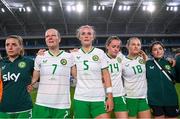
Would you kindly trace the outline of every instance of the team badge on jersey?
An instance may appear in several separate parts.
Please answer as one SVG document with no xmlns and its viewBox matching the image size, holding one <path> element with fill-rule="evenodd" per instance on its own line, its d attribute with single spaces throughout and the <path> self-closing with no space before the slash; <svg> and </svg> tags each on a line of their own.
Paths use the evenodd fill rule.
<svg viewBox="0 0 180 119">
<path fill-rule="evenodd" d="M 117 57 L 117 60 L 120 64 L 122 61 L 123 60 L 119 57 Z"/>
<path fill-rule="evenodd" d="M 95 55 L 92 57 L 93 61 L 98 61 L 99 59 L 100 58 L 96 55 Z"/>
<path fill-rule="evenodd" d="M 22 61 L 23 62 L 19 62 L 18 67 L 21 68 L 25 68 L 26 66 L 26 62 Z"/>
<path fill-rule="evenodd" d="M 170 65 L 165 65 L 165 69 L 170 70 L 171 69 Z"/>
<path fill-rule="evenodd" d="M 65 59 L 61 59 L 60 62 L 62 65 L 66 65 L 67 64 L 67 60 Z"/>
<path fill-rule="evenodd" d="M 139 59 L 139 63 L 141 64 L 145 64 L 145 61 L 143 59 Z"/>
</svg>

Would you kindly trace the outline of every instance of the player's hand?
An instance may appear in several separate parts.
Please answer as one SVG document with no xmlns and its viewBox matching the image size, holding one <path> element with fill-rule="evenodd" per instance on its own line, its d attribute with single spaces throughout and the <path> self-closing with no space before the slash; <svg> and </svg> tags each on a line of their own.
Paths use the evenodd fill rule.
<svg viewBox="0 0 180 119">
<path fill-rule="evenodd" d="M 45 49 L 40 49 L 36 54 L 36 55 L 40 55 L 41 56 L 45 54 L 43 53 L 47 50 Z"/>
<path fill-rule="evenodd" d="M 78 50 L 78 48 L 73 48 L 75 49 L 69 50 L 70 53 L 75 52 L 79 51 Z"/>
<path fill-rule="evenodd" d="M 176 60 L 172 58 L 167 58 L 167 59 L 173 68 L 176 64 Z"/>
<path fill-rule="evenodd" d="M 33 89 L 33 88 L 32 84 L 31 84 L 27 86 L 27 91 L 30 93 Z"/>
<path fill-rule="evenodd" d="M 109 95 L 106 101 L 106 110 L 107 112 L 111 112 L 114 108 L 114 106 L 112 94 L 111 95 L 110 97 Z"/>
<path fill-rule="evenodd" d="M 176 53 L 175 57 L 180 55 L 180 53 Z"/>
<path fill-rule="evenodd" d="M 145 62 L 146 61 L 148 60 L 148 55 L 147 57 L 146 53 L 142 50 L 139 51 L 139 56 L 143 58 Z"/>
</svg>

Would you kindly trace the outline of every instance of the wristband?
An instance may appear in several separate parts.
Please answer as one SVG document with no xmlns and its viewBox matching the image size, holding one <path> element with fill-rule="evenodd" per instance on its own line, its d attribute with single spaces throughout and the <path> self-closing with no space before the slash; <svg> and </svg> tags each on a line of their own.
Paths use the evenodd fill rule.
<svg viewBox="0 0 180 119">
<path fill-rule="evenodd" d="M 32 83 L 30 85 L 32 86 L 38 81 L 32 81 Z"/>
<path fill-rule="evenodd" d="M 106 87 L 106 93 L 112 93 L 112 87 L 108 87 L 107 89 Z"/>
</svg>

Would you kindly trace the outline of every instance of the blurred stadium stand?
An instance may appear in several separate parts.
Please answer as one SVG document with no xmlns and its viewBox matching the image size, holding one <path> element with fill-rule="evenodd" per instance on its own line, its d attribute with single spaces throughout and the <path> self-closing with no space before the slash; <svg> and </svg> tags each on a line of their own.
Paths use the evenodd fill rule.
<svg viewBox="0 0 180 119">
<path fill-rule="evenodd" d="M 151 37 L 149 36 L 147 37 L 143 36 L 145 37 L 140 37 L 142 42 L 142 48 L 148 55 L 149 53 L 149 46 L 152 42 L 156 41 L 160 41 L 165 45 L 166 49 L 166 56 L 168 57 L 172 57 L 174 56 L 173 49 L 179 48 L 180 46 L 180 37 L 176 37 L 166 36 L 162 37 L 156 36 Z M 44 38 L 32 38 L 34 39 L 28 38 L 24 38 L 25 55 L 30 57 L 33 58 L 35 57 L 38 50 L 43 48 L 45 49 L 48 47 L 46 47 Z M 60 48 L 67 51 L 70 49 L 76 48 L 80 48 L 80 43 L 78 39 L 74 37 L 62 37 L 60 45 Z M 108 36 L 97 36 L 95 40 L 94 41 L 94 46 L 102 49 L 105 50 L 105 43 Z M 127 54 L 127 51 L 125 47 L 126 42 L 129 37 L 125 36 L 123 37 L 119 36 L 122 41 L 122 52 L 125 54 Z M 1 55 L 4 56 L 6 55 L 4 46 L 5 42 L 5 39 L 1 39 L 0 41 L 0 45 Z"/>
</svg>

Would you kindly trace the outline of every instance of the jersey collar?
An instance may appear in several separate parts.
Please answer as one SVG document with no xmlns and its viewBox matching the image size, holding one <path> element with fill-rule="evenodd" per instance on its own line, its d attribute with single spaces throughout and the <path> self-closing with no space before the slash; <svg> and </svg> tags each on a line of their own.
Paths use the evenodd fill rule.
<svg viewBox="0 0 180 119">
<path fill-rule="evenodd" d="M 21 54 L 20 56 L 17 57 L 13 62 L 14 62 L 22 58 Z M 7 56 L 5 59 L 6 62 L 11 62 Z"/>
<path fill-rule="evenodd" d="M 128 56 L 126 56 L 127 59 L 132 60 L 136 60 L 139 56 L 132 58 Z"/>
<path fill-rule="evenodd" d="M 52 56 L 58 57 L 59 56 L 64 52 L 63 50 L 59 50 L 59 54 L 55 56 L 55 55 L 48 50 L 48 53 Z"/>
<path fill-rule="evenodd" d="M 83 53 L 85 54 L 89 54 L 96 48 L 94 47 L 93 46 L 89 52 L 85 52 L 82 47 L 80 48 Z"/>
<path fill-rule="evenodd" d="M 155 60 L 159 62 L 160 61 L 164 59 L 164 57 L 160 58 L 154 58 Z"/>
<path fill-rule="evenodd" d="M 107 57 L 109 57 L 111 59 L 117 59 L 112 57 L 107 53 L 106 53 Z"/>
</svg>

